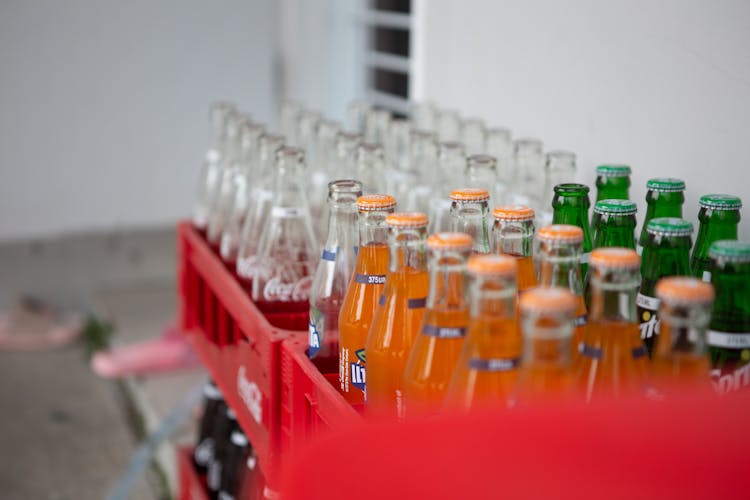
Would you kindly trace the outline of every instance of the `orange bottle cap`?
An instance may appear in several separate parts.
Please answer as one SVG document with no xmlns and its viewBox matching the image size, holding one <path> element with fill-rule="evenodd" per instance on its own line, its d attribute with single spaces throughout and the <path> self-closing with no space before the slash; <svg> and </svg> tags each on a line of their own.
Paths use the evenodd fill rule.
<svg viewBox="0 0 750 500">
<path fill-rule="evenodd" d="M 538 238 L 542 240 L 551 241 L 583 242 L 583 230 L 579 227 L 571 225 L 561 224 L 553 224 L 542 228 L 537 232 Z"/>
<path fill-rule="evenodd" d="M 516 274 L 518 267 L 517 260 L 512 257 L 504 255 L 491 254 L 489 255 L 474 255 L 469 258 L 467 266 L 468 271 L 474 274 L 483 275 L 491 275 L 512 276 Z"/>
<path fill-rule="evenodd" d="M 696 303 L 710 303 L 714 298 L 714 289 L 712 285 L 696 278 L 683 276 L 674 276 L 661 279 L 657 284 L 655 289 L 657 297 L 662 301 L 669 303 L 689 304 Z"/>
<path fill-rule="evenodd" d="M 441 233 L 436 233 L 428 236 L 426 243 L 428 248 L 438 250 L 471 250 L 473 244 L 473 240 L 471 236 L 465 233 L 451 232 L 445 232 Z"/>
<path fill-rule="evenodd" d="M 535 213 L 533 209 L 524 205 L 505 205 L 503 206 L 498 206 L 494 208 L 493 213 L 494 218 L 498 220 L 513 221 L 520 221 L 533 220 L 535 216 Z"/>
<path fill-rule="evenodd" d="M 418 212 L 397 212 L 386 215 L 386 224 L 392 227 L 424 227 L 428 225 L 428 217 L 424 213 Z"/>
<path fill-rule="evenodd" d="M 486 189 L 476 188 L 464 188 L 451 191 L 450 197 L 452 200 L 461 201 L 483 201 L 489 199 L 489 193 Z"/>
<path fill-rule="evenodd" d="M 568 312 L 573 314 L 577 307 L 577 303 L 576 296 L 568 289 L 558 287 L 548 288 L 543 288 L 539 287 L 528 290 L 521 295 L 519 304 L 522 312 L 550 312 L 561 313 Z"/>
<path fill-rule="evenodd" d="M 369 194 L 358 197 L 357 206 L 360 211 L 373 211 L 394 208 L 396 205 L 396 201 L 393 196 L 385 194 Z"/>
<path fill-rule="evenodd" d="M 590 265 L 594 267 L 611 268 L 640 268 L 640 258 L 634 250 L 626 248 L 616 247 L 610 247 L 608 248 L 601 248 L 593 250 L 590 257 Z"/>
</svg>

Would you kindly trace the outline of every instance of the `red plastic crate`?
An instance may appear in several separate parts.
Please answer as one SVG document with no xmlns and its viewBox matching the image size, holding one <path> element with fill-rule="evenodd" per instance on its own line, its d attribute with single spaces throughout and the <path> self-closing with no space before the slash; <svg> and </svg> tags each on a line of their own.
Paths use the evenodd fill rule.
<svg viewBox="0 0 750 500">
<path fill-rule="evenodd" d="M 192 459 L 192 448 L 185 447 L 177 450 L 177 454 L 179 481 L 178 500 L 210 500 L 203 480 L 194 467 Z"/>
<path fill-rule="evenodd" d="M 282 341 L 307 329 L 307 313 L 263 315 L 221 260 L 190 222 L 181 222 L 178 227 L 178 252 L 179 314 L 181 327 L 236 414 L 239 422 L 256 451 L 261 468 L 272 487 L 278 478 L 280 423 L 280 353 Z M 280 327 L 297 328 L 297 332 Z"/>
<path fill-rule="evenodd" d="M 323 435 L 329 431 L 354 423 L 361 418 L 358 409 L 345 400 L 338 389 L 338 365 L 336 360 L 325 359 L 312 361 L 307 355 L 307 337 L 303 335 L 296 335 L 287 339 L 282 343 L 281 356 L 281 431 L 282 449 L 286 452 L 299 449 L 313 438 Z"/>
</svg>

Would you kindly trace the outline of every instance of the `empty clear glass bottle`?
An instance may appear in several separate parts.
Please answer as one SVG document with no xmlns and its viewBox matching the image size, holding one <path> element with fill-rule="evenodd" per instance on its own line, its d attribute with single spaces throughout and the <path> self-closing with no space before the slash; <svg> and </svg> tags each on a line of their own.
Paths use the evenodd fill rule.
<svg viewBox="0 0 750 500">
<path fill-rule="evenodd" d="M 454 187 L 463 184 L 462 178 L 466 162 L 466 158 L 463 144 L 456 142 L 444 142 L 439 144 L 438 168 L 433 182 L 432 195 L 430 199 L 429 224 L 428 233 L 449 231 L 451 223 L 450 209 L 451 205 L 450 193 Z"/>
<path fill-rule="evenodd" d="M 367 194 L 384 193 L 385 185 L 385 178 L 386 168 L 384 151 L 383 147 L 377 144 L 365 142 L 360 144 L 357 150 L 357 173 L 356 177 L 362 184 L 363 192 Z"/>
<path fill-rule="evenodd" d="M 416 129 L 428 131 L 437 131 L 437 117 L 438 111 L 435 104 L 429 101 L 423 101 L 414 103 L 411 110 L 411 119 Z"/>
<path fill-rule="evenodd" d="M 544 180 L 544 186 L 542 192 L 541 203 L 540 224 L 547 225 L 552 223 L 552 204 L 555 194 L 554 187 L 560 184 L 576 182 L 576 155 L 568 151 L 552 151 L 547 153 L 545 157 Z"/>
<path fill-rule="evenodd" d="M 493 193 L 498 192 L 497 165 L 496 158 L 485 154 L 473 155 L 468 157 L 466 164 L 464 180 L 464 186 L 472 188 L 486 189 L 490 195 L 489 205 L 494 206 L 497 202 L 493 197 Z"/>
<path fill-rule="evenodd" d="M 432 178 L 437 170 L 437 163 L 438 147 L 435 134 L 419 130 L 414 130 L 411 135 L 411 163 L 409 171 L 409 189 L 406 194 L 406 210 L 425 213 L 429 212 L 429 202 L 432 196 Z"/>
<path fill-rule="evenodd" d="M 451 200 L 451 231 L 469 234 L 473 240 L 473 252 L 485 254 L 491 252 L 491 245 L 489 237 L 489 194 L 486 189 L 467 188 L 452 191 L 450 196 Z"/>
<path fill-rule="evenodd" d="M 463 142 L 465 145 L 467 155 L 481 154 L 486 153 L 487 141 L 487 133 L 486 126 L 483 120 L 476 118 L 467 118 L 463 123 Z"/>
<path fill-rule="evenodd" d="M 297 128 L 298 130 L 297 124 L 300 114 L 303 110 L 302 104 L 295 101 L 289 100 L 282 103 L 280 126 L 281 132 L 286 138 L 287 144 L 294 146 L 298 145 Z"/>
<path fill-rule="evenodd" d="M 494 128 L 487 130 L 486 153 L 496 159 L 496 171 L 497 185 L 493 198 L 494 204 L 503 204 L 510 203 L 509 198 L 509 191 L 512 186 L 514 179 L 513 145 L 512 140 L 512 134 L 510 130 L 506 128 Z"/>
<path fill-rule="evenodd" d="M 364 140 L 370 143 L 373 143 L 382 146 L 387 142 L 388 131 L 391 119 L 391 115 L 387 110 L 379 109 L 370 109 L 366 114 Z"/>
<path fill-rule="evenodd" d="M 340 132 L 336 137 L 335 153 L 336 159 L 335 177 L 340 178 L 351 178 L 356 176 L 357 172 L 356 159 L 357 161 L 357 150 L 362 141 L 361 135 L 357 134 L 345 132 Z"/>
<path fill-rule="evenodd" d="M 339 123 L 327 120 L 322 120 L 318 122 L 315 152 L 315 165 L 308 169 L 309 173 L 310 207 L 316 237 L 321 241 L 325 240 L 326 235 L 328 218 L 326 201 L 328 193 L 328 184 L 335 174 L 336 166 L 336 138 L 341 128 Z"/>
<path fill-rule="evenodd" d="M 319 356 L 325 358 L 338 356 L 338 317 L 354 267 L 358 242 L 357 227 L 357 199 L 362 193 L 362 184 L 357 180 L 338 180 L 329 183 L 328 205 L 329 209 L 327 238 L 314 276 L 310 298 L 309 343 L 308 356 L 312 358 Z"/>
<path fill-rule="evenodd" d="M 439 110 L 437 117 L 437 136 L 440 141 L 461 141 L 463 137 L 462 125 L 462 120 L 460 114 L 454 110 Z"/>
<path fill-rule="evenodd" d="M 544 169 L 543 144 L 541 140 L 532 138 L 522 138 L 514 141 L 514 178 L 510 189 L 511 203 L 528 205 L 538 211 L 541 206 L 541 191 L 544 180 Z"/>
<path fill-rule="evenodd" d="M 364 101 L 352 101 L 347 107 L 347 116 L 346 121 L 347 129 L 361 136 L 365 134 L 367 113 L 371 110 L 371 105 Z"/>
<path fill-rule="evenodd" d="M 258 251 L 257 269 L 253 281 L 253 299 L 261 310 L 267 313 L 308 311 L 312 279 L 316 264 L 315 256 L 319 249 L 312 228 L 307 200 L 307 192 L 304 180 L 304 153 L 297 148 L 283 147 L 276 152 L 276 171 L 273 198 L 268 220 L 261 236 Z"/>
<path fill-rule="evenodd" d="M 208 224 L 206 234 L 208 242 L 218 254 L 221 237 L 226 221 L 227 214 L 231 203 L 235 178 L 240 168 L 239 162 L 240 158 L 240 128 L 247 126 L 249 119 L 238 113 L 231 113 L 227 118 L 225 143 L 219 175 L 215 187 L 208 219 Z"/>
</svg>

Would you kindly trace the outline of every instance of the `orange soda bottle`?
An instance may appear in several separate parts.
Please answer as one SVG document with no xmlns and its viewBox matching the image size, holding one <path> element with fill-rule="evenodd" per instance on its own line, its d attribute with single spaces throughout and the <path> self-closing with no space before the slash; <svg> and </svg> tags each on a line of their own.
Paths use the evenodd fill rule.
<svg viewBox="0 0 750 500">
<path fill-rule="evenodd" d="M 648 379 L 648 355 L 640 335 L 639 322 L 636 310 L 636 297 L 640 284 L 640 259 L 635 250 L 619 247 L 598 248 L 592 252 L 590 261 L 592 293 L 591 315 L 576 368 L 576 380 L 583 390 L 586 401 L 641 393 L 646 394 Z"/>
<path fill-rule="evenodd" d="M 578 356 L 588 319 L 586 307 L 583 295 L 580 260 L 583 240 L 583 230 L 577 226 L 561 224 L 553 224 L 542 228 L 537 232 L 535 246 L 534 255 L 539 271 L 539 285 L 543 287 L 560 287 L 569 289 L 577 298 L 578 304 L 574 321 L 573 345 L 574 353 L 574 360 Z"/>
<path fill-rule="evenodd" d="M 515 316 L 517 291 L 516 280 L 518 265 L 515 258 L 503 255 L 475 255 L 469 259 L 467 267 L 469 275 L 470 320 L 467 336 L 446 395 L 446 405 L 447 409 L 464 411 L 480 408 L 506 405 L 516 384 L 521 357 L 522 342 Z"/>
<path fill-rule="evenodd" d="M 465 233 L 437 233 L 427 237 L 428 265 L 430 276 L 429 292 L 423 325 L 415 340 L 404 371 L 405 406 L 407 414 L 432 413 L 439 411 L 444 401 L 447 389 L 463 345 L 469 321 L 469 314 L 465 291 L 465 281 L 466 263 L 472 251 L 473 238 Z"/>
<path fill-rule="evenodd" d="M 691 277 L 676 276 L 661 279 L 657 284 L 655 289 L 657 297 L 660 301 L 659 314 L 661 321 L 660 332 L 657 338 L 652 360 L 652 370 L 656 380 L 655 384 L 661 391 L 690 391 L 710 389 L 710 361 L 708 352 L 706 332 L 710 321 L 714 296 L 713 285 Z"/>
<path fill-rule="evenodd" d="M 495 253 L 514 256 L 517 260 L 518 266 L 518 275 L 517 282 L 519 292 L 523 292 L 537 285 L 536 273 L 532 256 L 534 232 L 535 228 L 534 223 L 535 214 L 534 210 L 524 205 L 495 206 L 493 213 L 495 219 L 493 228 L 495 245 Z"/>
<path fill-rule="evenodd" d="M 573 340 L 573 320 L 579 304 L 578 298 L 566 288 L 535 288 L 522 295 L 519 300 L 520 320 L 523 337 L 523 354 L 515 400 L 522 403 L 530 403 L 554 400 L 565 400 L 572 398 L 574 389 L 572 346 Z"/>
<path fill-rule="evenodd" d="M 365 371 L 365 344 L 379 298 L 385 285 L 388 264 L 387 229 L 385 222 L 386 216 L 394 210 L 396 203 L 395 198 L 389 195 L 374 194 L 360 196 L 357 202 L 358 212 L 359 243 L 355 269 L 349 284 L 339 315 L 339 378 L 341 390 L 345 398 L 352 404 L 362 404 L 364 400 L 366 378 Z"/>
<path fill-rule="evenodd" d="M 380 299 L 367 340 L 365 349 L 367 364 L 366 407 L 368 414 L 391 418 L 403 415 L 404 369 L 415 338 L 423 321 L 429 285 L 425 247 L 428 219 L 425 214 L 418 212 L 390 213 L 385 219 L 389 229 L 389 267 L 384 292 Z"/>
</svg>

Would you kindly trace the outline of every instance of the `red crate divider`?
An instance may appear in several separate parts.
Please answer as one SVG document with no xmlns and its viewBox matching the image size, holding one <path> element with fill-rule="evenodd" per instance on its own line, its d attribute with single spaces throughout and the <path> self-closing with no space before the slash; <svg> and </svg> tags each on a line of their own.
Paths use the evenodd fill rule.
<svg viewBox="0 0 750 500">
<path fill-rule="evenodd" d="M 236 279 L 208 244 L 203 236 L 188 221 L 178 224 L 178 265 L 180 325 L 230 405 L 235 410 L 239 422 L 256 451 L 260 465 L 272 487 L 278 480 L 280 424 L 280 353 L 282 341 L 307 329 L 307 313 L 276 313 L 267 317 L 262 314 Z M 283 330 L 278 325 L 298 330 Z"/>
<path fill-rule="evenodd" d="M 299 334 L 284 340 L 281 351 L 281 445 L 284 452 L 299 449 L 312 439 L 345 424 L 350 424 L 352 420 L 361 418 L 357 409 L 344 399 L 338 388 L 338 364 L 336 360 L 310 360 L 306 352 L 308 344 L 306 335 Z"/>
<path fill-rule="evenodd" d="M 180 500 L 209 500 L 209 496 L 203 480 L 196 470 L 192 459 L 193 453 L 192 448 L 184 447 L 177 450 L 177 454 L 179 481 L 179 488 L 177 498 Z"/>
</svg>

